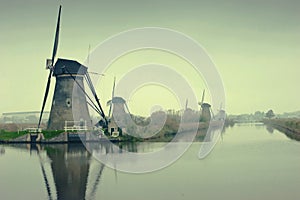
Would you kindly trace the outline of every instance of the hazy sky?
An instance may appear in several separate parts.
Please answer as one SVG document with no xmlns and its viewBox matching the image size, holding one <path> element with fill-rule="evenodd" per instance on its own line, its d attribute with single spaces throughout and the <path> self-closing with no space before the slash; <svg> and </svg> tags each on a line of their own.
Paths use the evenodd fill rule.
<svg viewBox="0 0 300 200">
<path fill-rule="evenodd" d="M 75 59 L 83 63 L 87 56 L 89 43 L 93 48 L 110 36 L 129 29 L 143 27 L 163 27 L 176 30 L 190 36 L 203 46 L 215 64 L 222 78 L 226 92 L 226 111 L 233 114 L 254 112 L 257 110 L 266 111 L 271 108 L 278 113 L 289 111 L 300 110 L 299 102 L 300 96 L 298 89 L 300 81 L 300 1 L 296 0 L 223 0 L 213 1 L 191 0 L 184 1 L 168 0 L 153 0 L 149 1 L 139 0 L 113 0 L 109 1 L 91 0 L 84 1 L 78 0 L 51 1 L 47 0 L 1 0 L 0 13 L 0 25 L 1 29 L 0 42 L 0 73 L 1 95 L 0 112 L 25 111 L 40 110 L 48 73 L 45 69 L 45 59 L 51 57 L 56 20 L 59 4 L 63 5 L 61 23 L 61 33 L 58 56 L 71 59 Z M 137 98 L 132 100 L 135 105 L 129 102 L 132 110 L 137 111 L 149 106 L 147 102 L 136 105 L 143 98 L 143 92 L 139 95 L 135 94 Z M 111 89 L 111 84 L 103 91 L 98 91 L 103 104 L 108 100 Z M 121 72 L 117 70 L 106 75 L 111 82 L 113 76 Z M 49 110 L 52 99 L 52 90 L 49 96 L 47 109 Z M 201 85 L 197 98 L 201 98 Z M 152 85 L 149 90 L 154 91 Z M 170 96 L 166 94 L 166 100 Z"/>
</svg>

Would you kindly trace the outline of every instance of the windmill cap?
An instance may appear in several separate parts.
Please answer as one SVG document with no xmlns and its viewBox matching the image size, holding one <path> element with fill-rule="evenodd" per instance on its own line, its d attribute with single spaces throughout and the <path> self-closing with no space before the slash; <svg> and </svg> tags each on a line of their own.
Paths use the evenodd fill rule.
<svg viewBox="0 0 300 200">
<path fill-rule="evenodd" d="M 86 67 L 74 60 L 61 59 L 59 58 L 56 63 L 54 67 L 53 77 L 54 76 L 66 74 L 72 74 L 83 75 L 87 73 L 87 67 Z"/>
<path fill-rule="evenodd" d="M 107 104 L 108 106 L 110 103 L 117 104 L 124 104 L 127 102 L 121 97 L 113 97 L 113 99 L 108 101 Z"/>
<path fill-rule="evenodd" d="M 204 103 L 200 106 L 203 107 L 211 107 L 211 105 L 207 103 Z"/>
</svg>

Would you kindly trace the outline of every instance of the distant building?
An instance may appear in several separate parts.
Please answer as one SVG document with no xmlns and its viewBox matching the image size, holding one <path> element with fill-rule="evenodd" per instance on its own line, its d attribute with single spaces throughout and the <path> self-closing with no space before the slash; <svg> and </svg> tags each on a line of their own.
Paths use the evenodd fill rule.
<svg viewBox="0 0 300 200">
<path fill-rule="evenodd" d="M 0 122 L 3 123 L 7 123 L 26 124 L 33 124 L 38 123 L 38 119 L 40 112 L 41 111 L 32 111 L 28 112 L 12 112 L 2 113 L 2 115 L 0 118 Z M 49 112 L 44 112 L 43 123 L 46 123 L 48 120 L 49 116 Z"/>
</svg>

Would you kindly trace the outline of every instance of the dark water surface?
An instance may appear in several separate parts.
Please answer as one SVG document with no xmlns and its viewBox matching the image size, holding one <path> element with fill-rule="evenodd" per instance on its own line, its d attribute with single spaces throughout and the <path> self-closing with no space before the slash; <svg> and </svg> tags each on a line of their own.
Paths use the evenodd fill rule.
<svg viewBox="0 0 300 200">
<path fill-rule="evenodd" d="M 300 199 L 300 143 L 289 139 L 283 134 L 275 130 L 271 133 L 265 126 L 258 124 L 246 125 L 246 124 L 227 129 L 211 154 L 203 160 L 197 158 L 201 142 L 194 143 L 190 148 L 180 159 L 170 166 L 155 172 L 144 174 L 133 174 L 118 172 L 103 165 L 96 160 L 92 156 L 82 145 L 46 145 L 42 146 L 18 145 L 0 145 L 0 199 L 6 200 L 23 199 L 39 200 L 44 199 L 91 199 L 114 200 L 120 199 L 125 200 L 142 200 L 217 199 L 236 200 L 259 199 L 265 200 Z M 163 146 L 163 143 L 145 143 L 143 144 L 128 144 L 128 148 L 137 151 L 148 151 Z M 103 148 L 109 149 L 109 145 Z"/>
</svg>

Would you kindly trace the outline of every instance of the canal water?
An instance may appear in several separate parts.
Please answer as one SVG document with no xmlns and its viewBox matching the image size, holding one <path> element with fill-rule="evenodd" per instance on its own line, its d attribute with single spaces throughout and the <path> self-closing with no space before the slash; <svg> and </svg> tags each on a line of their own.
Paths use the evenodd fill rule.
<svg viewBox="0 0 300 200">
<path fill-rule="evenodd" d="M 0 145 L 0 199 L 29 199 L 33 200 L 50 199 L 69 199 L 136 200 L 177 200 L 184 199 L 193 200 L 199 199 L 212 200 L 216 199 L 241 200 L 253 199 L 260 200 L 294 200 L 300 198 L 300 143 L 287 138 L 284 134 L 277 131 L 268 129 L 263 124 L 239 124 L 226 130 L 209 156 L 201 160 L 197 158 L 201 142 L 194 143 L 182 157 L 169 167 L 154 172 L 143 174 L 132 174 L 116 171 L 103 165 L 93 158 L 90 153 L 86 151 L 84 147 L 79 145 L 48 145 L 44 146 L 16 145 Z M 147 151 L 152 148 L 164 146 L 160 143 L 152 143 L 147 145 Z M 140 147 L 135 150 L 140 151 Z"/>
</svg>

